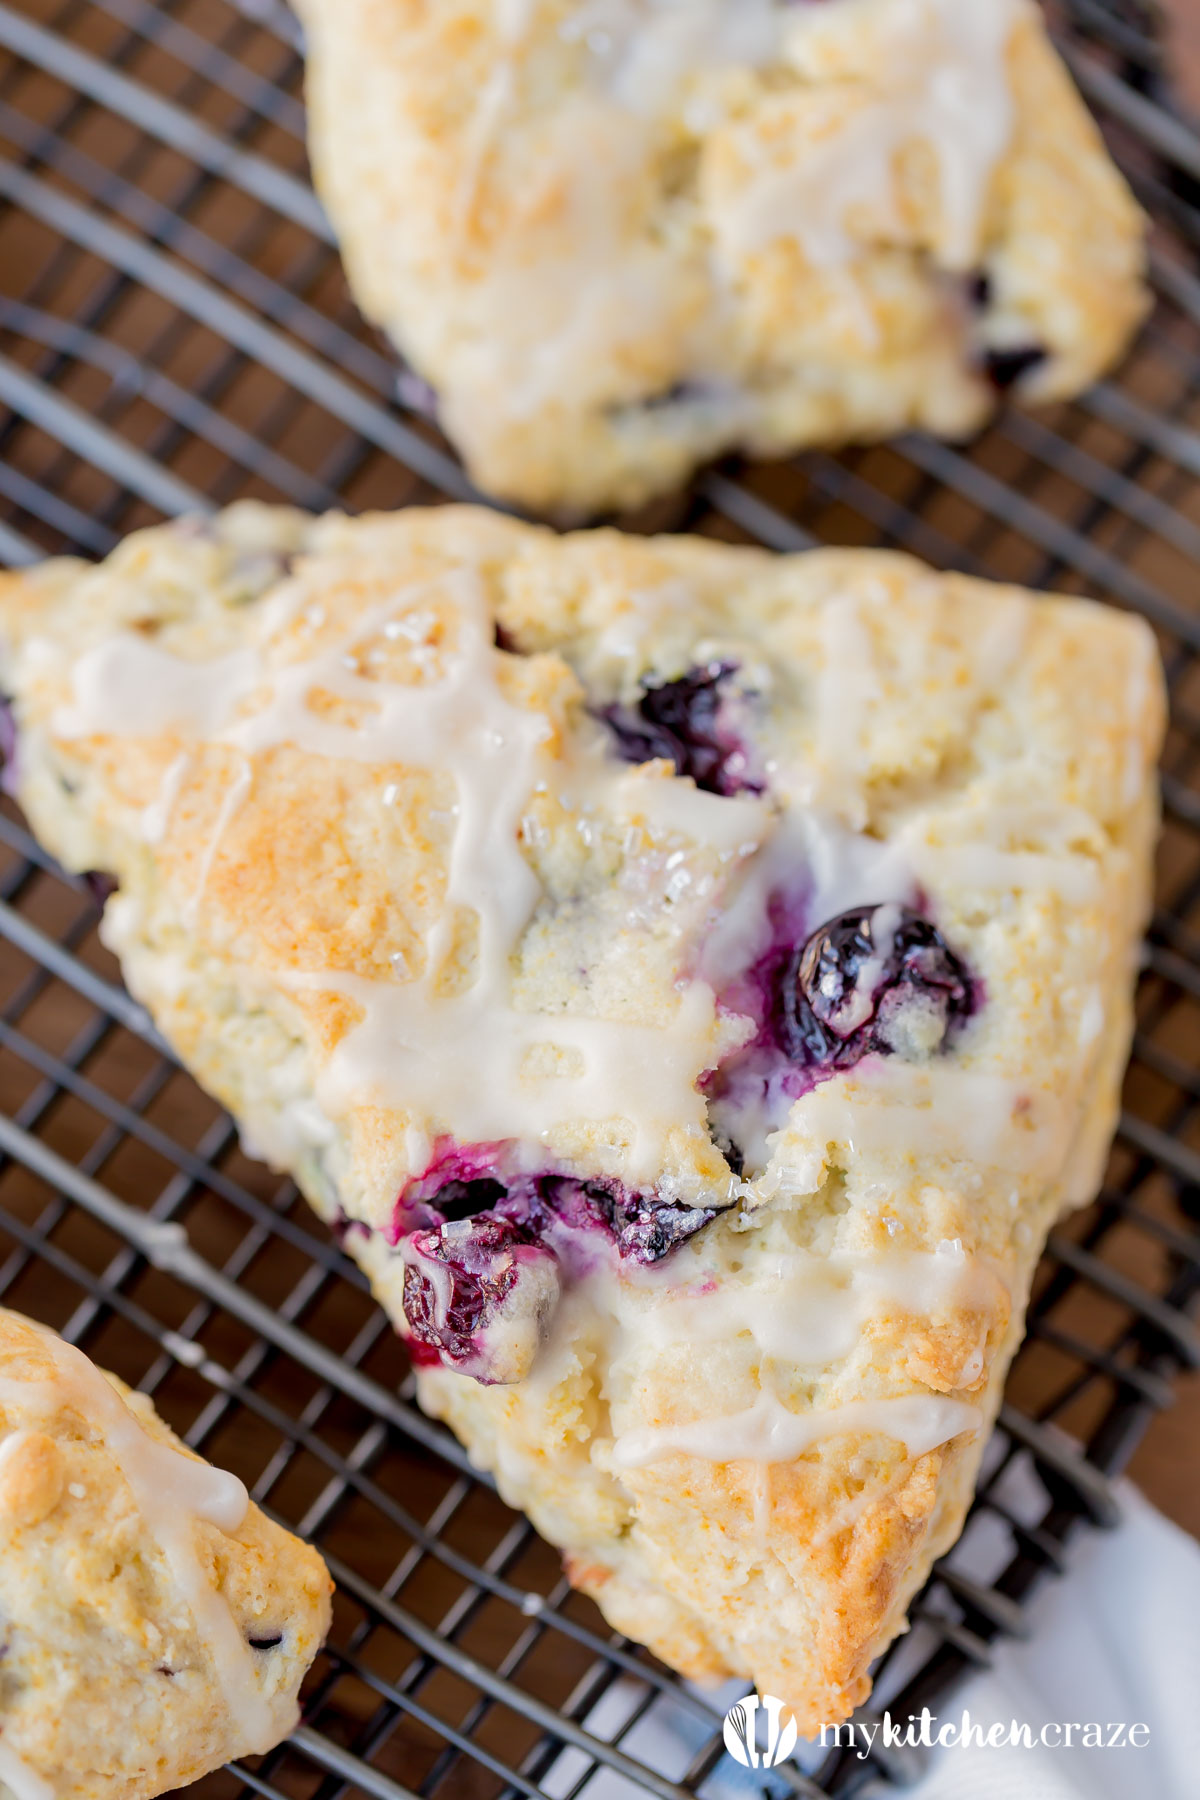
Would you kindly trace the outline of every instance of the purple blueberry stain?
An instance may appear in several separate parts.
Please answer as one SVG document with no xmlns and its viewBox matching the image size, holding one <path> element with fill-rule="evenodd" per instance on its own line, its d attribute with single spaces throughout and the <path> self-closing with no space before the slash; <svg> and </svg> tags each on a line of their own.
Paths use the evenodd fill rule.
<svg viewBox="0 0 1200 1800">
<path fill-rule="evenodd" d="M 585 1180 L 556 1172 L 505 1173 L 511 1145 L 446 1146 L 439 1144 L 431 1167 L 403 1191 L 389 1237 L 405 1260 L 403 1306 L 413 1358 L 421 1366 L 437 1362 L 491 1384 L 516 1381 L 526 1374 L 549 1328 L 563 1284 L 592 1267 L 606 1252 L 642 1268 L 658 1264 L 713 1219 L 720 1208 L 687 1206 L 607 1178 Z"/>
<path fill-rule="evenodd" d="M 557 1256 L 529 1229 L 511 1218 L 480 1214 L 413 1233 L 402 1242 L 405 1261 L 403 1309 L 417 1363 L 436 1361 L 491 1385 L 519 1380 L 528 1372 L 557 1302 L 561 1285 Z"/>
<path fill-rule="evenodd" d="M 793 1101 L 874 1053 L 918 1061 L 946 1051 L 979 1002 L 980 989 L 936 926 L 914 908 L 890 903 L 855 908 L 832 917 L 798 943 L 788 924 L 796 908 L 781 897 L 771 906 L 772 940 L 757 961 L 717 997 L 722 1008 L 751 1019 L 754 1033 L 704 1084 L 714 1139 L 735 1169 L 767 1160 L 766 1136 L 783 1124 Z"/>
<path fill-rule="evenodd" d="M 1005 393 L 1016 387 L 1026 375 L 1047 361 L 1049 353 L 1045 347 L 1034 341 L 1001 347 L 984 345 L 977 351 L 978 367 L 997 393 Z M 979 270 L 967 277 L 965 283 L 967 303 L 975 313 L 982 315 L 991 309 L 995 296 L 995 285 L 987 270 Z"/>
<path fill-rule="evenodd" d="M 395 380 L 396 396 L 401 406 L 435 424 L 439 423 L 440 404 L 438 394 L 431 384 L 411 369 L 405 368 L 398 371 Z"/>
<path fill-rule="evenodd" d="M 423 1173 L 405 1185 L 386 1236 L 404 1260 L 403 1309 L 410 1350 L 417 1366 L 441 1365 L 491 1385 L 523 1380 L 548 1335 L 563 1288 L 608 1259 L 645 1268 L 660 1264 L 726 1209 L 720 1205 L 689 1206 L 654 1190 L 634 1190 L 616 1179 L 521 1168 L 519 1145 L 506 1141 L 462 1145 L 443 1137 Z M 771 895 L 752 961 L 718 984 L 718 1007 L 748 1020 L 749 1039 L 702 1082 L 712 1133 L 735 1175 L 766 1161 L 765 1139 L 784 1122 L 794 1099 L 871 1054 L 919 1061 L 944 1052 L 979 1003 L 981 990 L 941 932 L 918 906 L 889 902 L 842 911 L 810 931 L 811 895 L 788 889 Z"/>
<path fill-rule="evenodd" d="M 776 1029 L 781 1046 L 792 1062 L 835 1070 L 849 1067 L 870 1052 L 890 1053 L 907 1048 L 917 1054 L 940 1050 L 955 1025 L 972 1011 L 972 986 L 965 969 L 934 924 L 911 909 L 891 904 L 845 912 L 821 926 L 790 956 L 776 990 Z"/>
<path fill-rule="evenodd" d="M 461 1144 L 449 1137 L 440 1137 L 434 1141 L 432 1158 L 423 1173 L 407 1183 L 397 1204 L 388 1236 L 393 1246 L 415 1229 L 443 1224 L 448 1218 L 469 1216 L 472 1209 L 464 1191 L 485 1182 L 497 1191 L 493 1198 L 500 1198 L 507 1191 L 497 1172 L 508 1159 L 508 1146 L 500 1142 Z M 454 1211 L 448 1212 L 431 1203 L 444 1193 Z M 472 1210 L 483 1211 L 492 1201 L 488 1200 Z"/>
<path fill-rule="evenodd" d="M 81 878 L 86 885 L 97 908 L 102 911 L 111 895 L 117 891 L 119 884 L 115 877 L 103 871 L 89 870 L 84 872 Z"/>
<path fill-rule="evenodd" d="M 620 401 L 609 408 L 609 415 L 617 425 L 629 425 L 645 419 L 661 419 L 668 429 L 677 422 L 693 429 L 710 420 L 717 423 L 736 413 L 745 403 L 745 392 L 736 381 L 717 376 L 692 375 L 679 378 L 662 388 L 635 398 Z"/>
<path fill-rule="evenodd" d="M 650 1191 L 634 1191 L 611 1179 L 583 1181 L 555 1175 L 537 1178 L 538 1205 L 569 1229 L 577 1231 L 598 1230 L 610 1236 L 620 1258 L 647 1267 L 662 1260 L 712 1220 L 719 1209 L 715 1207 L 692 1208 L 665 1199 Z"/>
<path fill-rule="evenodd" d="M 698 788 L 726 797 L 763 791 L 764 783 L 754 775 L 750 753 L 731 717 L 736 667 L 725 662 L 694 668 L 674 680 L 645 684 L 638 700 L 631 706 L 612 705 L 600 714 L 614 736 L 618 755 L 635 765 L 657 759 L 671 761 L 678 776 L 690 777 Z"/>
</svg>

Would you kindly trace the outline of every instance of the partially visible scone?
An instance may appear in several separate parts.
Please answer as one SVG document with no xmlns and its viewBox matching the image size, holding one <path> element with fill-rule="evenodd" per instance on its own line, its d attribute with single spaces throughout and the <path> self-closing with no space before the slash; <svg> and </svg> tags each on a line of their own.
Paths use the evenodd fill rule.
<svg viewBox="0 0 1200 1800">
<path fill-rule="evenodd" d="M 535 510 L 580 514 L 633 505 L 680 482 L 697 462 L 735 447 L 762 454 L 878 438 L 917 426 L 955 437 L 979 426 L 1004 388 L 1035 402 L 1077 393 L 1117 358 L 1144 311 L 1142 218 L 1028 0 L 528 0 L 298 0 L 307 33 L 311 162 L 358 300 L 432 388 L 440 419 L 480 486 Z"/>
<path fill-rule="evenodd" d="M 350 520 L 247 507 L 131 537 L 101 568 L 53 562 L 0 584 L 1 676 L 17 710 L 16 790 L 37 831 L 67 865 L 116 875 L 103 927 L 133 989 L 198 1078 L 232 1108 L 250 1145 L 291 1172 L 366 1270 L 418 1363 L 419 1393 L 553 1542 L 611 1620 L 693 1676 L 749 1673 L 813 1730 L 852 1708 L 931 1561 L 958 1532 L 1046 1232 L 1054 1216 L 1097 1190 L 1130 1036 L 1134 956 L 1147 906 L 1162 698 L 1155 640 L 1142 622 L 1093 604 L 933 574 L 906 556 L 831 550 L 788 559 L 691 540 L 556 535 L 461 507 Z"/>
<path fill-rule="evenodd" d="M 13 1312 L 0 1309 L 0 1609 L 4 1641 L 0 1669 L 0 1784 L 20 1800 L 142 1800 L 195 1779 L 231 1758 L 272 1748 L 297 1724 L 299 1685 L 328 1630 L 331 1584 L 319 1554 L 264 1517 L 236 1478 L 196 1458 L 158 1418 L 149 1400 L 98 1369 L 76 1348 Z"/>
</svg>

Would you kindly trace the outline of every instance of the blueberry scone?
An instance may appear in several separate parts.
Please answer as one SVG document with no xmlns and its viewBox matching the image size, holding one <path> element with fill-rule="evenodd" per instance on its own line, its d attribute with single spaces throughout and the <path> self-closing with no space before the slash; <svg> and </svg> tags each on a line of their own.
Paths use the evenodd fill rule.
<svg viewBox="0 0 1200 1800">
<path fill-rule="evenodd" d="M 1142 218 L 1048 38 L 1034 0 L 398 0 L 298 0 L 307 35 L 310 144 L 314 173 L 362 310 L 393 337 L 422 379 L 405 390 L 436 410 L 480 486 L 532 509 L 572 515 L 635 504 L 678 483 L 697 462 L 738 446 L 760 454 L 879 438 L 915 426 L 956 437 L 980 425 L 1003 388 L 1036 402 L 1080 391 L 1118 356 L 1144 310 Z"/>
<path fill-rule="evenodd" d="M 611 1622 L 698 1679 L 746 1672 L 814 1729 L 850 1710 L 931 1562 L 958 1533 L 1048 1225 L 1098 1188 L 1129 1040 L 1135 947 L 1146 914 L 1162 707 L 1156 645 L 1143 623 L 1092 604 L 936 575 L 902 555 L 830 550 L 788 558 L 692 540 L 556 535 L 471 508 L 323 520 L 247 505 L 133 536 L 98 569 L 62 560 L 8 578 L 0 590 L 3 677 L 18 723 L 11 780 L 38 833 L 68 867 L 116 877 L 102 929 L 137 994 L 192 1071 L 234 1111 L 249 1146 L 294 1177 L 364 1269 L 413 1353 L 420 1396 L 555 1545 Z"/>
<path fill-rule="evenodd" d="M 15 1799 L 142 1800 L 207 1773 L 231 1757 L 273 1748 L 298 1721 L 297 1690 L 328 1628 L 330 1583 L 319 1554 L 262 1516 L 237 1478 L 200 1460 L 158 1418 L 149 1400 L 98 1369 L 77 1349 L 16 1313 L 0 1309 L 0 1613 L 3 1619 L 3 1660 L 0 1666 L 0 1788 Z"/>
</svg>

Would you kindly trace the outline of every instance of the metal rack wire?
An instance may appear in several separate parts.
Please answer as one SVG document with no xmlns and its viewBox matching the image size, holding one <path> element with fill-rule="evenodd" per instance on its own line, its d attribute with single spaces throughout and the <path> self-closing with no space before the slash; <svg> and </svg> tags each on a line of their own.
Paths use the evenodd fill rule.
<svg viewBox="0 0 1200 1800">
<path fill-rule="evenodd" d="M 413 1405 L 403 1355 L 351 1266 L 296 1197 L 241 1153 L 232 1126 L 177 1068 L 97 941 L 94 898 L 55 869 L 6 805 L 0 839 L 0 1297 L 54 1324 L 149 1394 L 194 1447 L 243 1475 L 259 1502 L 322 1546 L 340 1586 L 335 1631 L 309 1685 L 305 1725 L 275 1754 L 208 1780 L 212 1794 L 503 1797 L 715 1796 L 723 1791 L 720 1712 L 607 1627 L 563 1582 L 554 1556 Z M 964 1544 L 973 1569 L 990 1557 L 991 1581 L 963 1574 L 961 1551 L 940 1566 L 914 1609 L 914 1634 L 885 1660 L 879 1687 L 897 1714 L 937 1702 L 1005 1636 L 1025 1629 L 1023 1602 L 1081 1523 L 1114 1518 L 1112 1480 L 1200 1347 L 1187 1313 L 1200 1281 L 1200 613 L 1191 596 L 1200 547 L 1200 136 L 1169 102 L 1154 0 L 1063 0 L 1054 14 L 1061 41 L 1122 163 L 1154 219 L 1155 314 L 1123 371 L 1073 406 L 1001 420 L 969 451 L 924 440 L 762 469 L 726 463 L 636 522 L 797 549 L 813 541 L 902 544 L 938 564 L 1092 593 L 1143 612 L 1160 631 L 1173 691 L 1160 904 L 1146 951 L 1137 1040 L 1119 1141 L 1101 1200 L 1054 1239 Z M 356 317 L 305 168 L 298 29 L 276 0 L 24 0 L 0 13 L 0 557 L 18 564 L 50 549 L 101 555 L 129 528 L 245 495 L 357 509 L 468 495 L 466 480 L 434 429 L 397 404 L 397 363 Z M 907 1780 L 912 1758 L 877 1751 L 774 1772 L 773 1791 L 848 1796 L 872 1778 Z M 666 1718 L 679 1762 L 668 1769 L 646 1734 Z"/>
</svg>

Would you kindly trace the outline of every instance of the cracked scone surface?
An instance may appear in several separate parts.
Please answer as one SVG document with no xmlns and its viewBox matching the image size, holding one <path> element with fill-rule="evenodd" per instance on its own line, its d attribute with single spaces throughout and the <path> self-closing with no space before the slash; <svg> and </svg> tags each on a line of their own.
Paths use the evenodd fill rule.
<svg viewBox="0 0 1200 1800">
<path fill-rule="evenodd" d="M 0 1578 L 4 1644 L 0 1681 L 0 1782 L 17 1795 L 56 1794 L 98 1800 L 141 1800 L 200 1777 L 233 1757 L 274 1747 L 298 1722 L 297 1690 L 328 1629 L 331 1583 L 318 1553 L 264 1517 L 236 1478 L 193 1456 L 158 1417 L 149 1400 L 93 1366 L 82 1353 L 15 1312 L 0 1309 L 0 1521 L 5 1536 Z"/>
<path fill-rule="evenodd" d="M 760 0 L 299 0 L 307 41 L 312 169 L 361 309 L 393 338 L 432 391 L 426 395 L 479 485 L 535 510 L 577 515 L 636 504 L 679 483 L 697 463 L 735 447 L 763 454 L 880 438 L 914 426 L 957 437 L 980 426 L 1005 388 L 1034 403 L 1079 392 L 1119 355 L 1144 310 L 1142 219 L 1028 0 L 840 0 L 791 5 Z"/>
<path fill-rule="evenodd" d="M 553 534 L 463 507 L 350 520 L 248 506 L 132 537 L 100 568 L 54 561 L 0 586 L 3 674 L 19 727 L 11 780 L 38 833 L 68 866 L 117 876 L 103 927 L 131 986 L 199 1079 L 232 1109 L 249 1144 L 295 1177 L 367 1272 L 418 1363 L 419 1393 L 555 1545 L 610 1619 L 691 1676 L 745 1673 L 791 1703 L 808 1731 L 849 1711 L 930 1563 L 958 1532 L 1046 1230 L 1099 1185 L 1128 1047 L 1135 950 L 1148 902 L 1162 700 L 1157 648 L 1143 622 L 1092 604 L 935 574 L 903 555 L 831 550 L 787 558 L 691 540 Z"/>
</svg>

